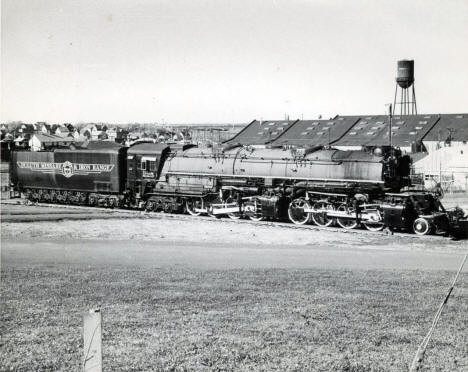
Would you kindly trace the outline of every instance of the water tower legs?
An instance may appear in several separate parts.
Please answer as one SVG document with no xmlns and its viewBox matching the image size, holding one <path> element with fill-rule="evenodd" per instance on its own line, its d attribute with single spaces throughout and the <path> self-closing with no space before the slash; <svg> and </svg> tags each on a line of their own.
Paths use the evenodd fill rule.
<svg viewBox="0 0 468 372">
<path fill-rule="evenodd" d="M 402 115 L 413 115 L 417 114 L 417 105 L 416 101 L 415 88 L 414 84 L 407 88 L 403 88 L 397 83 L 395 87 L 394 103 L 393 108 L 393 115 L 397 114 Z M 397 107 L 397 106 L 399 106 L 399 111 Z"/>
</svg>

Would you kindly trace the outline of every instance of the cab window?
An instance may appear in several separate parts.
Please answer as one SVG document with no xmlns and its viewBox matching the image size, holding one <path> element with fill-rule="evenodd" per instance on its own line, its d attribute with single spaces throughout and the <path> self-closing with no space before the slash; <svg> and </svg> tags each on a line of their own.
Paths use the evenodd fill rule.
<svg viewBox="0 0 468 372">
<path fill-rule="evenodd" d="M 151 172 L 155 170 L 156 168 L 156 162 L 151 160 L 142 160 L 141 163 L 141 170 L 145 170 L 149 172 Z"/>
<path fill-rule="evenodd" d="M 156 163 L 157 162 L 153 161 L 148 160 L 147 163 L 147 170 L 152 171 L 154 171 L 156 167 Z"/>
</svg>

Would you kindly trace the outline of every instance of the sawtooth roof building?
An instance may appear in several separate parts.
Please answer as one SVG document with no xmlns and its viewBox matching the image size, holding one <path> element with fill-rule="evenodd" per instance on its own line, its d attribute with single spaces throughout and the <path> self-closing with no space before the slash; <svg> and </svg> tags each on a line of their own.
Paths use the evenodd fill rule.
<svg viewBox="0 0 468 372">
<path fill-rule="evenodd" d="M 290 146 L 308 146 L 327 145 L 356 147 L 367 146 L 384 146 L 389 144 L 389 117 L 376 115 L 361 115 L 359 116 L 338 116 L 329 120 L 270 120 L 262 121 L 254 120 L 232 138 L 223 143 L 230 144 L 253 145 Z M 466 141 L 468 137 L 468 114 L 426 114 L 418 115 L 394 116 L 392 122 L 392 145 L 405 149 L 409 152 L 414 144 L 419 144 L 425 141 L 444 140 L 448 139 Z"/>
</svg>

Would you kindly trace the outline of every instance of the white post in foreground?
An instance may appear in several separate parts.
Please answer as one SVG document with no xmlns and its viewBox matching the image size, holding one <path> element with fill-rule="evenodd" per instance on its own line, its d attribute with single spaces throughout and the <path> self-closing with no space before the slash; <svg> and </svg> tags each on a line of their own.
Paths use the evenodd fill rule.
<svg viewBox="0 0 468 372">
<path fill-rule="evenodd" d="M 102 343 L 101 312 L 100 307 L 96 309 L 90 309 L 88 313 L 84 315 L 84 330 L 83 334 L 84 340 L 84 348 L 83 371 L 86 372 L 102 372 Z"/>
</svg>

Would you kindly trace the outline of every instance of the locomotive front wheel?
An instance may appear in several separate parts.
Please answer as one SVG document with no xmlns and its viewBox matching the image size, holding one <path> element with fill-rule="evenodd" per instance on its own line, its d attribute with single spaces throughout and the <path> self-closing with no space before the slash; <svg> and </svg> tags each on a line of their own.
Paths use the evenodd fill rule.
<svg viewBox="0 0 468 372">
<path fill-rule="evenodd" d="M 338 225 L 345 229 L 352 229 L 356 228 L 358 224 L 356 221 L 355 216 L 354 209 L 348 209 L 345 205 L 341 204 L 337 209 L 337 211 L 343 211 L 348 213 L 349 214 L 353 214 L 353 218 L 352 219 L 346 218 L 337 218 L 337 221 Z"/>
<path fill-rule="evenodd" d="M 325 202 L 316 202 L 313 206 L 312 208 L 317 212 L 312 213 L 312 217 L 313 222 L 319 226 L 327 227 L 331 225 L 333 222 L 333 218 L 328 217 L 326 213 L 327 213 L 327 209 L 328 210 L 332 211 L 334 209 L 332 204 Z"/>
<path fill-rule="evenodd" d="M 288 211 L 288 216 L 291 222 L 295 224 L 302 225 L 310 222 L 311 218 L 311 212 L 304 212 L 304 209 L 310 209 L 311 207 L 310 203 L 306 200 L 302 198 L 297 198 L 292 201 L 289 206 Z"/>
<path fill-rule="evenodd" d="M 201 214 L 201 212 L 197 212 L 196 213 L 195 208 L 201 208 L 201 207 L 203 204 L 203 202 L 201 198 L 192 198 L 194 199 L 187 200 L 185 204 L 186 211 L 191 215 L 194 216 L 200 216 Z"/>
<path fill-rule="evenodd" d="M 426 235 L 430 234 L 432 230 L 432 226 L 431 225 L 427 219 L 420 217 L 415 220 L 413 224 L 413 231 L 418 235 Z"/>
</svg>

